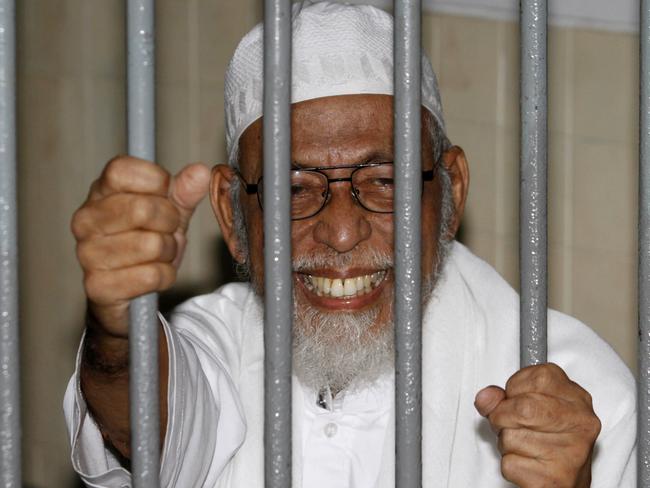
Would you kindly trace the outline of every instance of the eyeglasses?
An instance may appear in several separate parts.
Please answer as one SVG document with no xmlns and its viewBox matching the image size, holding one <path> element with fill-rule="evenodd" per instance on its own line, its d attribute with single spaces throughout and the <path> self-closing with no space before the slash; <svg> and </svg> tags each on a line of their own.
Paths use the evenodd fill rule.
<svg viewBox="0 0 650 488">
<path fill-rule="evenodd" d="M 394 179 L 394 166 L 392 162 L 383 162 L 331 167 L 319 167 L 292 169 L 290 174 L 291 188 L 291 220 L 298 220 L 310 218 L 320 212 L 330 200 L 330 185 L 335 183 L 350 182 L 351 186 L 351 194 L 361 207 L 371 212 L 380 213 L 393 213 Z M 247 183 L 240 172 L 236 172 L 244 185 L 245 192 L 250 195 L 256 193 L 259 205 L 263 209 L 263 177 L 259 178 L 256 184 Z M 349 168 L 353 170 L 349 176 L 344 178 L 330 178 L 323 172 Z M 434 168 L 422 172 L 422 181 L 431 181 L 434 176 Z"/>
</svg>

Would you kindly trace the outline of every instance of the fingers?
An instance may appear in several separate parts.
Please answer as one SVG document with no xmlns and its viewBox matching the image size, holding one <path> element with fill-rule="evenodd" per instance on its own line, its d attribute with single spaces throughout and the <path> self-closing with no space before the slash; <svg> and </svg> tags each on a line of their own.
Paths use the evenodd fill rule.
<svg viewBox="0 0 650 488">
<path fill-rule="evenodd" d="M 170 186 L 169 197 L 173 204 L 179 209 L 180 221 L 180 228 L 183 233 L 186 231 L 191 217 L 196 207 L 208 192 L 211 172 L 208 167 L 201 163 L 195 163 L 187 166 L 180 171 L 173 179 Z"/>
<path fill-rule="evenodd" d="M 180 220 L 179 212 L 167 198 L 159 196 L 143 195 L 128 193 L 117 193 L 103 199 L 90 202 L 80 208 L 75 214 L 72 221 L 72 231 L 77 240 L 83 240 L 95 236 L 109 235 L 136 229 L 148 230 L 166 233 L 172 233 L 178 228 Z"/>
<path fill-rule="evenodd" d="M 564 371 L 558 365 L 551 363 L 527 367 L 522 369 L 513 375 L 508 381 L 505 388 L 508 397 L 512 397 L 531 392 L 541 393 L 554 396 L 561 396 L 571 401 L 580 401 L 585 402 L 591 405 L 591 396 L 583 389 L 578 385 L 570 380 Z"/>
<path fill-rule="evenodd" d="M 171 179 L 168 172 L 161 167 L 152 162 L 129 156 L 118 156 L 107 163 L 99 179 L 92 184 L 89 196 L 89 200 L 104 198 L 115 193 L 135 193 L 167 196 Z"/>
<path fill-rule="evenodd" d="M 494 430 L 498 432 L 505 428 L 526 428 L 542 432 L 563 432 L 572 425 L 575 420 L 575 409 L 567 402 L 559 398 L 537 393 L 527 393 L 506 399 L 493 409 L 488 418 Z"/>
<path fill-rule="evenodd" d="M 503 389 L 496 386 L 490 386 L 480 391 L 476 396 L 474 405 L 478 412 L 484 417 L 488 417 L 501 401 L 505 400 L 506 393 Z"/>
<path fill-rule="evenodd" d="M 562 483 L 558 484 L 550 484 L 548 469 L 547 465 L 536 459 L 522 456 L 515 454 L 508 454 L 502 457 L 501 464 L 501 471 L 504 478 L 518 486 L 523 487 L 563 486 L 573 486 Z"/>
<path fill-rule="evenodd" d="M 83 268 L 89 271 L 106 271 L 128 267 L 143 263 L 156 262 L 166 262 L 170 263 L 175 259 L 177 251 L 177 243 L 173 234 L 147 231 L 131 231 L 114 235 L 104 236 L 92 240 L 80 241 L 77 247 L 77 256 Z"/>
<path fill-rule="evenodd" d="M 84 278 L 84 287 L 89 300 L 99 306 L 114 306 L 150 292 L 161 292 L 171 287 L 176 278 L 176 269 L 169 263 L 154 262 L 115 270 L 87 271 Z"/>
<path fill-rule="evenodd" d="M 550 462 L 534 457 L 530 457 L 512 453 L 503 455 L 501 462 L 501 472 L 505 479 L 522 488 L 561 487 L 591 487 L 591 474 L 590 469 L 591 463 L 587 460 L 586 469 L 578 471 L 569 459 L 561 459 L 557 462 Z"/>
<path fill-rule="evenodd" d="M 498 439 L 498 448 L 502 455 L 510 454 L 516 454 L 520 456 L 535 458 L 543 460 L 550 460 L 554 458 L 558 449 L 566 447 L 570 445 L 573 437 L 569 435 L 563 436 L 559 436 L 543 432 L 538 432 L 522 428 L 504 428 L 499 432 Z"/>
</svg>

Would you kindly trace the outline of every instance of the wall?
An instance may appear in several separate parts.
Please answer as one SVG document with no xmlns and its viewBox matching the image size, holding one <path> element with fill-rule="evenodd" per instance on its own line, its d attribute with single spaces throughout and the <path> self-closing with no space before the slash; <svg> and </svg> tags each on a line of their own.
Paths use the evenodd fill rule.
<svg viewBox="0 0 650 488">
<path fill-rule="evenodd" d="M 84 308 L 80 273 L 74 257 L 74 242 L 68 230 L 71 215 L 85 197 L 88 186 L 111 156 L 125 151 L 123 0 L 20 0 L 19 5 L 19 90 L 22 322 L 25 482 L 32 487 L 76 487 L 69 465 L 67 441 L 60 406 L 82 328 Z M 550 35 L 551 158 L 550 181 L 550 304 L 583 320 L 608 339 L 631 366 L 635 363 L 635 254 L 637 99 L 637 40 L 634 35 L 582 29 L 555 28 Z M 471 163 L 472 181 L 462 240 L 493 265 L 516 287 L 517 283 L 518 30 L 514 22 L 441 14 L 426 14 L 424 43 L 439 74 L 450 138 L 465 148 Z M 173 172 L 189 161 L 223 161 L 223 125 L 222 106 L 223 69 L 238 40 L 262 15 L 259 0 L 158 0 L 158 161 Z M 188 254 L 175 292 L 162 298 L 165 304 L 211 288 L 232 274 L 209 207 L 203 203 L 192 224 Z"/>
</svg>

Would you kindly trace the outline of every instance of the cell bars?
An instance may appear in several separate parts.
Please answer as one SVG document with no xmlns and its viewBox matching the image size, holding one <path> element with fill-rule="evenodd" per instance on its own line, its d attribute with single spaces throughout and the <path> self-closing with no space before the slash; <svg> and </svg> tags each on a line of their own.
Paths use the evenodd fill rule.
<svg viewBox="0 0 650 488">
<path fill-rule="evenodd" d="M 547 318 L 547 23 L 548 13 L 546 0 L 521 0 L 521 123 L 520 190 L 520 363 L 522 367 L 546 362 L 547 350 L 546 332 Z"/>
<path fill-rule="evenodd" d="M 264 94 L 263 109 L 264 207 L 265 309 L 264 313 L 265 373 L 265 412 L 264 435 L 265 461 L 265 487 L 270 488 L 291 487 L 291 398 L 291 383 L 292 300 L 292 285 L 290 195 L 291 128 L 290 121 L 291 75 L 291 0 L 264 0 Z"/>
<path fill-rule="evenodd" d="M 131 301 L 129 312 L 130 318 L 129 344 L 130 350 L 129 373 L 130 383 L 129 387 L 130 409 L 132 469 L 132 483 L 135 488 L 159 488 L 160 455 L 159 368 L 158 364 L 159 324 L 157 316 L 157 294 L 149 294 Z M 154 10 L 155 0 L 127 0 L 127 99 L 128 153 L 132 156 L 152 161 L 155 161 L 155 59 Z"/>
<path fill-rule="evenodd" d="M 394 6 L 395 23 L 394 28 L 394 107 L 395 193 L 394 206 L 395 316 L 395 485 L 401 488 L 413 488 L 421 486 L 422 468 L 421 455 L 422 425 L 421 402 L 422 390 L 421 367 L 422 361 L 421 304 L 421 220 L 422 169 L 421 164 L 421 0 L 396 0 Z"/>
<path fill-rule="evenodd" d="M 650 1 L 641 0 L 640 33 L 640 114 L 639 201 L 638 232 L 638 316 L 639 338 L 638 361 L 638 452 L 637 487 L 650 488 Z"/>
<path fill-rule="evenodd" d="M 18 253 L 17 230 L 16 159 L 16 93 L 15 86 L 16 74 L 15 51 L 15 7 L 14 0 L 0 0 L 0 409 L 0 485 L 5 488 L 18 488 L 22 486 L 20 457 L 21 449 L 20 408 L 20 391 L 18 305 Z"/>
</svg>

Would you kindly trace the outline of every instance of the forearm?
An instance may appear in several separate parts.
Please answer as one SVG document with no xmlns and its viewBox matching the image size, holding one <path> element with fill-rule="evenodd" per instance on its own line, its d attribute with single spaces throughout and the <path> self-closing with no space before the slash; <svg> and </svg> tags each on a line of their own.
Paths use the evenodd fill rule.
<svg viewBox="0 0 650 488">
<path fill-rule="evenodd" d="M 106 443 L 114 448 L 126 459 L 130 459 L 129 387 L 129 345 L 127 339 L 108 335 L 91 319 L 88 321 L 80 371 L 81 389 L 89 409 L 99 428 Z M 160 429 L 161 447 L 164 440 L 167 420 L 168 357 L 166 337 L 161 328 L 159 344 L 160 382 Z"/>
</svg>

